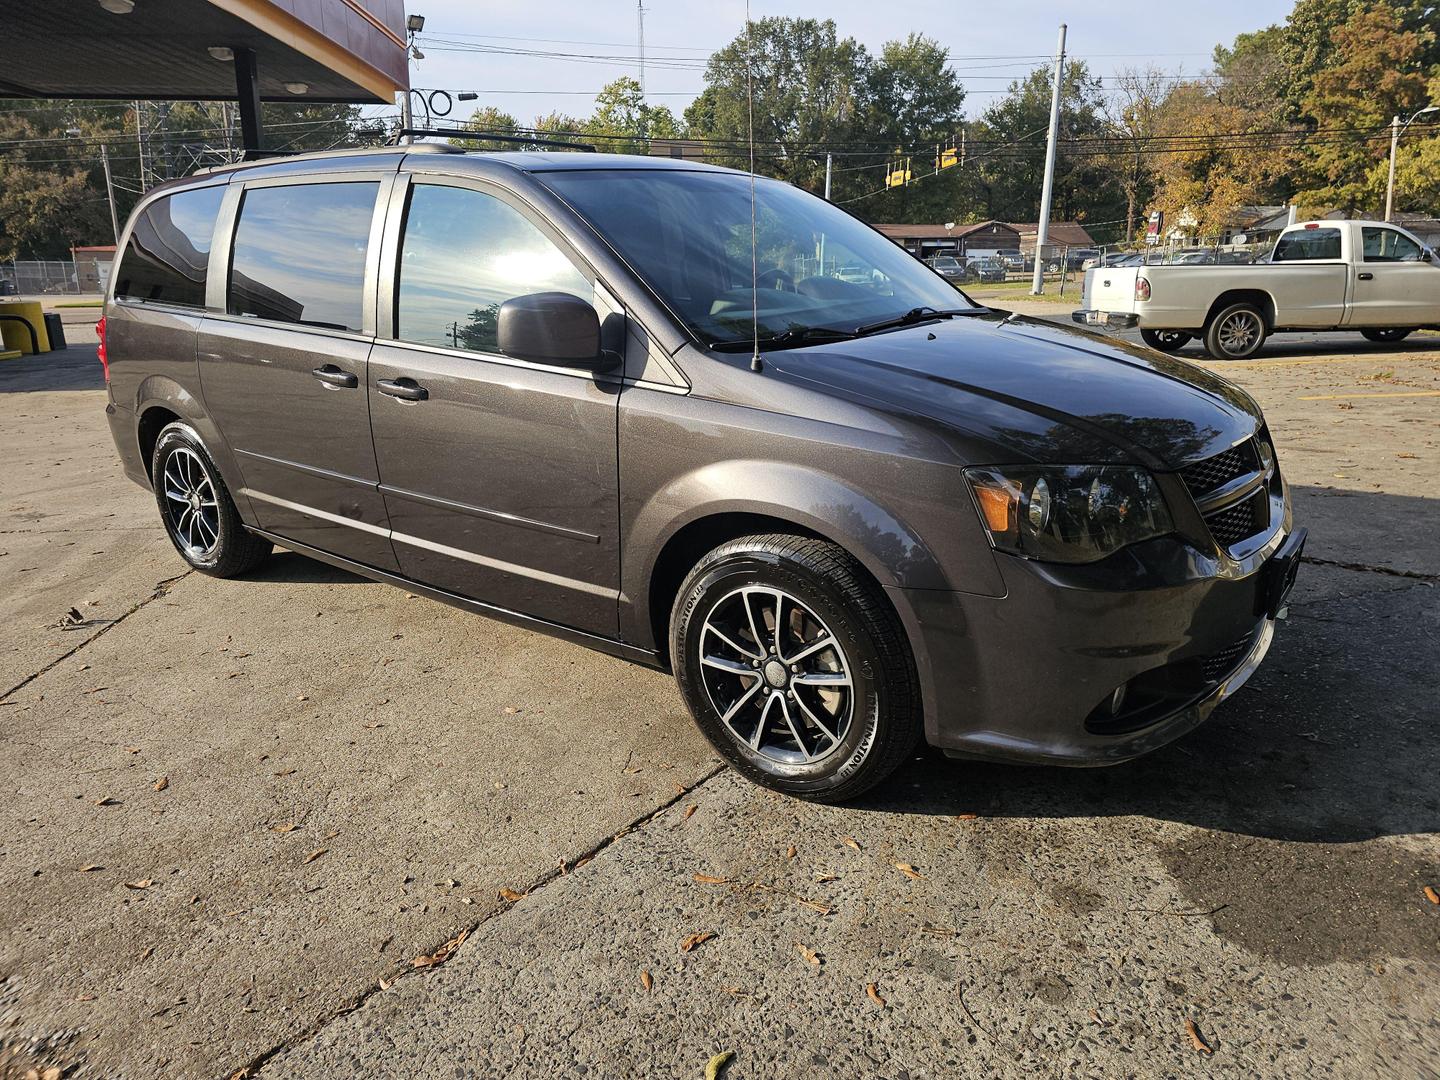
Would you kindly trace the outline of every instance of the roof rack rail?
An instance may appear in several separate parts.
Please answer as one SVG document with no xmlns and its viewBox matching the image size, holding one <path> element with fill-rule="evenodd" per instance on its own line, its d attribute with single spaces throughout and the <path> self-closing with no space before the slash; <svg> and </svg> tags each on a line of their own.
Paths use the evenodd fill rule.
<svg viewBox="0 0 1440 1080">
<path fill-rule="evenodd" d="M 499 142 L 535 146 L 549 146 L 585 152 L 598 153 L 597 148 L 593 144 L 569 142 L 532 136 L 520 136 L 456 128 L 448 129 L 426 128 L 403 128 L 391 135 L 392 145 L 407 136 L 432 137 L 444 137 Z"/>
</svg>

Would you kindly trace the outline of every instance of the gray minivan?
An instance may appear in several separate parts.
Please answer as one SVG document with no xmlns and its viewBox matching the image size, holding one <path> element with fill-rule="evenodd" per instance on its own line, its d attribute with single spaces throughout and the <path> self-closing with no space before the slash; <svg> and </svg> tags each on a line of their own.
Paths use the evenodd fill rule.
<svg viewBox="0 0 1440 1080">
<path fill-rule="evenodd" d="M 208 171 L 148 192 L 126 226 L 101 328 L 111 427 L 127 475 L 151 489 L 172 542 L 191 567 L 220 576 L 243 575 L 278 545 L 458 606 L 674 672 L 686 704 L 713 745 L 747 778 L 810 799 L 850 799 L 883 778 L 923 739 L 953 755 L 1066 764 L 1122 762 L 1191 730 L 1254 671 L 1270 646 L 1303 546 L 1264 417 L 1248 394 L 1212 373 L 1137 345 L 980 306 L 858 219 L 789 185 L 682 160 L 576 153 L 471 153 L 425 144 L 277 159 Z"/>
</svg>

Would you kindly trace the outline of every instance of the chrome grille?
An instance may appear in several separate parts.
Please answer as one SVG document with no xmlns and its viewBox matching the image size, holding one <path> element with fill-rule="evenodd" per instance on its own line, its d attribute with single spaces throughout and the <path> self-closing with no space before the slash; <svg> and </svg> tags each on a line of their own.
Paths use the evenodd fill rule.
<svg viewBox="0 0 1440 1080">
<path fill-rule="evenodd" d="M 1234 670 L 1251 645 L 1252 635 L 1248 635 L 1202 661 L 1202 669 L 1205 681 L 1209 683 L 1218 682 Z"/>
<path fill-rule="evenodd" d="M 1193 495 L 1202 496 L 1247 473 L 1255 471 L 1259 468 L 1259 461 L 1253 440 L 1246 441 L 1218 454 L 1187 466 L 1181 470 L 1181 477 Z"/>
<path fill-rule="evenodd" d="M 1203 460 L 1190 464 L 1181 470 L 1181 477 L 1191 494 L 1200 502 L 1204 519 L 1213 538 L 1220 547 L 1228 549 L 1265 530 L 1269 524 L 1268 483 L 1237 503 L 1232 503 L 1222 508 L 1204 512 L 1206 498 L 1239 478 L 1260 472 L 1263 466 L 1254 438 Z"/>
</svg>

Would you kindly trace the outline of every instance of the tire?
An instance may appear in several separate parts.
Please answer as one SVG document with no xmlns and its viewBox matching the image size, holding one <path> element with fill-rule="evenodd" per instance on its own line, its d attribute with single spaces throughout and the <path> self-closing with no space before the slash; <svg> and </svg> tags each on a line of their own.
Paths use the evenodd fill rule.
<svg viewBox="0 0 1440 1080">
<path fill-rule="evenodd" d="M 1391 328 L 1367 328 L 1360 331 L 1361 335 L 1367 340 L 1378 343 L 1394 343 L 1402 340 L 1414 332 L 1414 328 Z"/>
<path fill-rule="evenodd" d="M 838 546 L 817 539 L 785 535 L 755 535 L 728 542 L 706 555 L 681 584 L 671 615 L 671 654 L 677 682 L 693 717 L 712 745 L 741 775 L 764 787 L 821 803 L 852 800 L 886 778 L 918 744 L 922 729 L 918 675 L 903 630 L 888 601 L 855 559 Z M 774 618 L 780 602 L 784 619 Z M 777 640 L 775 623 L 785 628 Z"/>
<path fill-rule="evenodd" d="M 1150 347 L 1158 351 L 1166 353 L 1173 352 L 1181 348 L 1192 340 L 1192 335 L 1183 331 L 1173 330 L 1161 330 L 1141 329 L 1142 340 Z"/>
<path fill-rule="evenodd" d="M 1263 346 L 1268 332 L 1264 316 L 1255 305 L 1243 302 L 1224 308 L 1211 319 L 1204 332 L 1204 346 L 1211 357 L 1218 360 L 1243 360 L 1255 355 Z"/>
<path fill-rule="evenodd" d="M 152 485 L 164 527 L 176 550 L 192 568 L 212 576 L 227 578 L 252 570 L 267 558 L 273 549 L 270 542 L 247 531 L 223 480 L 195 430 L 177 421 L 166 426 L 159 434 L 152 456 L 151 469 Z"/>
</svg>

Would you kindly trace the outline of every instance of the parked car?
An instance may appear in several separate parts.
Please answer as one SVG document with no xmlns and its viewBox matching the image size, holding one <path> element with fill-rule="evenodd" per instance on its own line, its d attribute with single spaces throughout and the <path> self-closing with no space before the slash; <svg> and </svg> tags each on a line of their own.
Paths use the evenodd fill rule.
<svg viewBox="0 0 1440 1080">
<path fill-rule="evenodd" d="M 995 254 L 1006 266 L 1009 271 L 1023 271 L 1026 266 L 1026 259 L 1019 249 L 998 249 Z"/>
<path fill-rule="evenodd" d="M 937 273 L 949 280 L 964 283 L 975 279 L 974 275 L 970 272 L 968 263 L 949 255 L 938 255 L 924 261 Z"/>
<path fill-rule="evenodd" d="M 187 565 L 220 578 L 246 574 L 279 545 L 378 581 L 674 673 L 686 705 L 719 753 L 750 780 L 800 796 L 833 801 L 857 796 L 911 757 L 921 738 L 956 755 L 1071 765 L 1123 762 L 1190 731 L 1252 674 L 1268 649 L 1303 547 L 1263 415 L 1251 397 L 1217 377 L 1101 336 L 978 306 L 883 236 L 823 200 L 780 182 L 677 159 L 544 152 L 474 153 L 426 145 L 304 155 L 220 168 L 147 191 L 124 230 L 100 329 L 110 425 L 126 475 L 153 491 L 165 532 Z M 847 258 L 845 277 L 793 276 L 787 267 L 821 235 Z M 655 718 L 620 712 L 613 722 L 640 731 Z M 758 210 L 762 244 L 738 250 Z"/>
<path fill-rule="evenodd" d="M 1132 259 L 1138 258 L 1137 253 L 1122 251 L 1113 251 L 1103 255 L 1097 254 L 1084 259 L 1080 268 L 1086 270 L 1099 266 L 1105 266 L 1126 265 Z"/>
<path fill-rule="evenodd" d="M 1007 280 L 1009 270 L 1005 262 L 997 257 L 989 256 L 970 260 L 967 268 L 972 276 L 972 280 L 983 282 L 1003 282 Z"/>
<path fill-rule="evenodd" d="M 1047 272 L 1058 273 L 1063 266 L 1068 271 L 1079 270 L 1087 259 L 1096 258 L 1099 254 L 1098 250 L 1087 248 L 1070 248 L 1051 255 L 1046 264 Z"/>
<path fill-rule="evenodd" d="M 17 295 L 17 290 L 15 283 L 7 277 L 0 277 L 0 295 Z"/>
<path fill-rule="evenodd" d="M 1440 326 L 1440 269 L 1433 252 L 1412 234 L 1397 226 L 1377 221 L 1313 221 L 1290 226 L 1279 235 L 1269 263 L 1230 266 L 1177 263 L 1169 266 L 1091 270 L 1085 279 L 1081 309 L 1072 314 L 1077 321 L 1115 325 L 1138 325 L 1147 344 L 1169 352 L 1199 336 L 1212 358 L 1240 360 L 1256 355 L 1273 332 L 1353 329 L 1372 342 L 1396 342 L 1422 327 Z"/>
</svg>

